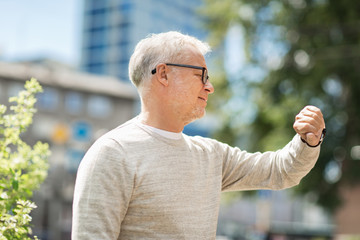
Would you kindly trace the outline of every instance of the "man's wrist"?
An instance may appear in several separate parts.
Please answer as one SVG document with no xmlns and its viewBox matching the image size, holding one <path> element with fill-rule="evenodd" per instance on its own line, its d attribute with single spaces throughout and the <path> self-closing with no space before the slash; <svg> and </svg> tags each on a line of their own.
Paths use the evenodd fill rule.
<svg viewBox="0 0 360 240">
<path fill-rule="evenodd" d="M 300 137 L 302 142 L 303 142 L 308 146 L 314 148 L 320 145 L 323 141 L 325 137 L 326 133 L 326 128 L 323 129 L 319 142 L 317 143 L 319 144 L 313 145 L 311 145 L 302 138 Z"/>
</svg>

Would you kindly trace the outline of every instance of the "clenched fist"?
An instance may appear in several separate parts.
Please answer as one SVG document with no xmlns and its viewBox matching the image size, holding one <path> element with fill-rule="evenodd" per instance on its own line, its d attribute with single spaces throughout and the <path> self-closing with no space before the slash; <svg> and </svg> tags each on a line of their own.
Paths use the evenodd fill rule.
<svg viewBox="0 0 360 240">
<path fill-rule="evenodd" d="M 323 115 L 320 109 L 314 106 L 306 106 L 306 107 L 302 109 L 298 115 L 296 115 L 294 124 L 293 125 L 294 130 L 300 135 L 303 140 L 307 142 L 307 144 L 311 146 L 315 146 L 319 144 L 322 134 L 324 128 L 325 130 L 325 123 L 323 117 Z"/>
</svg>

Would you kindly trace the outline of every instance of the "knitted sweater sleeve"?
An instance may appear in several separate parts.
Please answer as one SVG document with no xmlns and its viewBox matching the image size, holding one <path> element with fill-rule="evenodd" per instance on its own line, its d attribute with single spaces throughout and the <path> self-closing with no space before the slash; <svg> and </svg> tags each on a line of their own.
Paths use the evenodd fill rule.
<svg viewBox="0 0 360 240">
<path fill-rule="evenodd" d="M 320 150 L 320 146 L 312 149 L 302 142 L 299 135 L 296 135 L 285 147 L 275 152 L 253 153 L 242 151 L 238 148 L 233 148 L 224 144 L 220 147 L 225 151 L 223 156 L 222 181 L 222 191 L 228 191 L 266 189 L 278 190 L 291 187 L 297 185 L 300 181 L 314 166 L 318 158 Z"/>
<path fill-rule="evenodd" d="M 122 221 L 126 213 L 131 196 L 133 185 L 133 172 L 131 167 L 124 161 L 125 157 L 120 145 L 112 139 L 107 138 L 95 143 L 89 150 L 84 157 L 78 171 L 75 188 L 73 206 L 73 215 L 72 238 L 78 240 L 84 239 L 88 240 L 109 239 L 118 239 Z"/>
</svg>

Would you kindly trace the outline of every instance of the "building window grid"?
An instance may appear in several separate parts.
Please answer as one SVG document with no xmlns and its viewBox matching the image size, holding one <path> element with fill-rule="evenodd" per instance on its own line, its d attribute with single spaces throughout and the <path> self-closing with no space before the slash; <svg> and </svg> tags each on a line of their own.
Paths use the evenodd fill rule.
<svg viewBox="0 0 360 240">
<path fill-rule="evenodd" d="M 86 2 L 88 3 L 87 7 L 87 11 L 93 11 L 99 9 L 107 8 L 109 3 L 109 1 L 107 0 L 90 0 Z"/>
<path fill-rule="evenodd" d="M 90 19 L 89 24 L 89 29 L 105 28 L 109 25 L 108 20 L 108 15 L 106 11 L 105 11 L 95 14 L 94 13 Z"/>
<path fill-rule="evenodd" d="M 84 43 L 86 47 L 93 47 L 104 46 L 107 44 L 108 30 L 107 28 L 103 27 L 104 28 L 90 29 L 89 31 L 85 32 L 85 39 L 86 39 Z"/>
<path fill-rule="evenodd" d="M 89 63 L 85 65 L 85 71 L 95 74 L 105 74 L 105 63 L 98 63 L 92 64 L 94 63 Z"/>
<path fill-rule="evenodd" d="M 135 2 L 130 0 L 126 1 L 125 0 L 118 3 L 109 4 L 110 2 L 102 4 L 92 3 L 93 9 L 89 8 L 86 13 L 90 19 L 94 15 L 99 15 L 97 20 L 92 20 L 96 23 L 91 24 L 87 30 L 89 42 L 85 43 L 83 58 L 84 68 L 93 73 L 100 74 L 106 74 L 107 64 L 114 65 L 116 61 L 123 79 L 125 75 L 127 79 L 127 67 L 131 52 L 131 44 L 128 33 L 132 25 L 130 19 L 131 13 L 133 13 L 135 9 Z M 165 5 L 167 1 L 178 12 L 182 12 L 186 19 L 194 19 L 193 15 L 196 8 L 201 6 L 201 1 L 181 2 L 174 2 L 171 0 L 165 0 Z M 163 24 L 165 22 L 175 22 L 170 10 L 166 15 L 159 18 L 158 11 L 155 19 L 162 27 L 158 27 L 152 32 L 161 31 L 169 30 L 169 25 Z M 190 24 L 184 24 L 183 20 L 179 19 L 175 25 L 178 26 L 184 26 L 178 30 L 203 38 L 204 34 Z M 115 28 L 119 30 L 119 38 L 112 42 L 108 42 L 110 41 L 108 33 Z M 114 51 L 114 44 L 117 46 L 116 49 L 118 57 L 115 57 L 107 59 L 107 52 L 110 48 Z M 100 15 L 107 15 L 108 23 L 104 23 L 104 16 Z M 114 17 L 114 14 L 119 14 L 123 17 L 120 18 Z M 149 12 L 149 7 L 153 8 L 155 6 L 152 5 L 145 8 Z M 110 23 L 111 17 L 115 22 Z M 145 11 L 144 7 L 138 6 L 144 11 Z M 150 13 L 150 17 L 154 15 L 154 13 Z M 103 24 L 97 23 L 103 21 Z M 198 23 L 196 27 L 200 27 Z"/>
<path fill-rule="evenodd" d="M 92 64 L 98 64 L 106 61 L 106 56 L 107 48 L 97 48 L 99 49 L 94 49 L 88 52 L 88 62 Z"/>
</svg>

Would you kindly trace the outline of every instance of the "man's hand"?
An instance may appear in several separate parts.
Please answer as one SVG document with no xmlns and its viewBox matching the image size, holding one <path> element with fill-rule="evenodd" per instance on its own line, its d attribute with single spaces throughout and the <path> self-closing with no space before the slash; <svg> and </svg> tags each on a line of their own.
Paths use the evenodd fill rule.
<svg viewBox="0 0 360 240">
<path fill-rule="evenodd" d="M 306 106 L 306 107 L 302 109 L 298 115 L 296 115 L 294 124 L 293 125 L 294 130 L 300 135 L 302 139 L 306 141 L 308 145 L 315 146 L 319 143 L 322 133 L 322 132 L 325 127 L 325 123 L 323 117 L 323 115 L 320 109 L 314 106 Z"/>
</svg>

